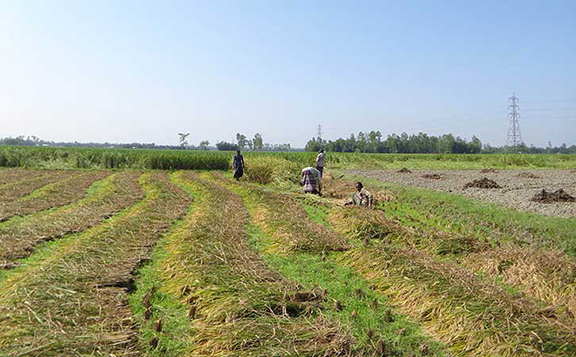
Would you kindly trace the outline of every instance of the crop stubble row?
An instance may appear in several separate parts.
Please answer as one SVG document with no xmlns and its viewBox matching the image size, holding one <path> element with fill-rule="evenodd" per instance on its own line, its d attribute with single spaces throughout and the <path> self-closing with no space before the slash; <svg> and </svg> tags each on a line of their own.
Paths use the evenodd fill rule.
<svg viewBox="0 0 576 357">
<path fill-rule="evenodd" d="M 191 215 L 185 224 L 168 237 L 166 247 L 169 256 L 162 262 L 162 285 L 158 288 L 173 296 L 187 307 L 194 334 L 191 338 L 191 355 L 198 356 L 220 355 L 225 356 L 250 355 L 258 356 L 279 355 L 336 355 L 346 348 L 347 336 L 315 313 L 315 303 L 293 301 L 292 297 L 298 295 L 301 287 L 284 279 L 276 273 L 268 269 L 262 259 L 250 246 L 245 228 L 249 216 L 240 197 L 220 185 L 198 178 L 195 174 L 187 173 L 179 176 L 177 181 L 194 193 L 195 201 Z M 155 318 L 162 315 L 151 305 Z"/>
<path fill-rule="evenodd" d="M 160 236 L 167 231 L 174 221 L 183 215 L 191 202 L 190 196 L 170 183 L 166 173 L 145 174 L 140 180 L 145 188 L 145 197 L 142 201 L 111 221 L 88 230 L 67 240 L 47 257 L 8 276 L 3 282 L 0 291 L 0 354 L 24 354 L 38 356 L 85 355 L 140 355 L 136 347 L 131 313 L 126 301 L 127 289 L 130 289 L 133 279 L 132 273 L 141 260 L 145 258 Z"/>
<path fill-rule="evenodd" d="M 67 206 L 53 210 L 41 212 L 25 217 L 11 220 L 0 224 L 0 265 L 7 268 L 18 264 L 17 260 L 27 257 L 34 252 L 36 246 L 44 242 L 54 240 L 69 234 L 80 232 L 97 224 L 104 219 L 111 217 L 127 207 L 132 205 L 143 197 L 142 187 L 137 183 L 141 173 L 128 171 L 114 174 L 95 184 L 94 191 L 79 201 Z"/>
<path fill-rule="evenodd" d="M 0 206 L 0 222 L 8 219 L 14 216 L 22 216 L 48 209 L 63 206 L 82 198 L 86 193 L 87 189 L 95 182 L 109 176 L 113 172 L 99 171 L 88 171 L 64 179 L 60 181 L 51 183 L 34 192 L 29 196 L 25 196 Z"/>
</svg>

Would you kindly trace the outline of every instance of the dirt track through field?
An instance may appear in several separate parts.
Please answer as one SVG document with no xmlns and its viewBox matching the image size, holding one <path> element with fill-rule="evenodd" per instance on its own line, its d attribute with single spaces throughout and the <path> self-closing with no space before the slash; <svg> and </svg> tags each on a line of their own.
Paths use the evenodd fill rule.
<svg viewBox="0 0 576 357">
<path fill-rule="evenodd" d="M 540 203 L 532 201 L 533 196 L 545 189 L 550 192 L 562 189 L 576 197 L 576 173 L 570 170 L 495 170 L 495 172 L 482 172 L 478 170 L 414 170 L 410 173 L 402 173 L 392 170 L 347 170 L 346 172 L 354 175 L 375 178 L 384 182 L 390 182 L 409 186 L 413 186 L 464 195 L 482 200 L 487 202 L 494 203 L 526 211 L 531 211 L 548 215 L 563 217 L 576 217 L 576 203 L 572 202 Z M 500 186 L 500 188 L 464 188 L 466 184 L 484 178 L 492 180 Z M 435 174 L 441 176 L 441 179 L 433 180 L 422 178 L 426 174 Z"/>
<path fill-rule="evenodd" d="M 142 259 L 146 258 L 153 245 L 188 208 L 192 198 L 179 188 L 171 184 L 166 173 L 157 172 L 146 175 L 142 180 L 146 193 L 145 199 L 114 220 L 63 242 L 57 249 L 25 268 L 14 272 L 2 281 L 0 292 L 0 355 L 62 356 L 85 355 L 103 355 L 141 356 L 134 342 L 134 328 L 130 310 L 126 300 L 127 291 L 132 288 L 134 277 L 132 273 Z"/>
<path fill-rule="evenodd" d="M 61 181 L 52 183 L 34 192 L 32 195 L 23 197 L 19 199 L 0 206 L 0 222 L 8 219 L 14 216 L 21 216 L 48 209 L 63 206 L 82 198 L 91 184 L 112 174 L 112 172 L 100 171 L 90 171 L 68 178 Z"/>
<path fill-rule="evenodd" d="M 140 200 L 143 195 L 142 189 L 138 182 L 140 172 L 121 172 L 103 180 L 94 191 L 83 199 L 73 204 L 54 210 L 41 212 L 22 218 L 17 218 L 0 224 L 0 268 L 7 268 L 17 266 L 17 260 L 29 256 L 34 250 L 37 245 L 43 242 L 57 239 L 69 234 L 80 232 L 97 224 L 106 218 L 111 217 L 123 209 L 130 206 Z"/>
</svg>

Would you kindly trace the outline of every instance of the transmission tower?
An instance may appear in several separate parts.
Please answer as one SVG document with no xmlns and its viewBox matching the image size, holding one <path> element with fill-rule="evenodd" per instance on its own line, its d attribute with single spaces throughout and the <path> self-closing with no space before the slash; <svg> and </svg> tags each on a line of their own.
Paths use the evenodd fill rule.
<svg viewBox="0 0 576 357">
<path fill-rule="evenodd" d="M 523 142 L 519 122 L 520 117 L 519 110 L 519 100 L 513 92 L 513 96 L 509 98 L 510 105 L 509 106 L 509 111 L 510 111 L 508 115 L 509 119 L 509 126 L 507 136 L 507 141 L 505 145 L 515 147 L 523 144 Z"/>
<path fill-rule="evenodd" d="M 320 143 L 322 140 L 322 126 L 323 125 L 319 124 L 317 130 L 317 139 Z"/>
</svg>

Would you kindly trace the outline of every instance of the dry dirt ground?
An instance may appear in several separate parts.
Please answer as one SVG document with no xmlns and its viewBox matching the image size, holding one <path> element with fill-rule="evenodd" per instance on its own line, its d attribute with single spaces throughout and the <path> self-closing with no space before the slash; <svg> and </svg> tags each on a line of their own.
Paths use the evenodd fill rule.
<svg viewBox="0 0 576 357">
<path fill-rule="evenodd" d="M 350 174 L 378 179 L 382 181 L 460 194 L 479 199 L 485 201 L 512 207 L 521 210 L 538 212 L 543 214 L 571 218 L 576 218 L 576 203 L 572 202 L 550 203 L 540 203 L 531 201 L 532 197 L 543 189 L 547 191 L 555 191 L 562 188 L 571 195 L 576 197 L 576 172 L 572 170 L 497 170 L 493 172 L 482 172 L 478 170 L 411 170 L 411 173 L 401 173 L 396 170 L 346 170 Z M 494 181 L 502 188 L 490 189 L 470 188 L 464 189 L 466 183 L 485 177 Z M 440 179 L 426 178 L 421 176 L 439 175 Z M 537 176 L 536 178 L 525 177 L 527 172 Z"/>
</svg>

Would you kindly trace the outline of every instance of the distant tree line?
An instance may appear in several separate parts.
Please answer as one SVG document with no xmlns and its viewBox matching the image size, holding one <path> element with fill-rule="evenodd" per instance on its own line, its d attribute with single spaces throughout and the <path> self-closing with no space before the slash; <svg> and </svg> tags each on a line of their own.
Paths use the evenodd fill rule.
<svg viewBox="0 0 576 357">
<path fill-rule="evenodd" d="M 159 145 L 152 143 L 96 143 L 62 142 L 46 141 L 34 136 L 23 136 L 0 138 L 0 145 L 21 146 L 67 147 L 102 148 L 150 149 L 192 150 L 209 150 L 214 149 L 221 150 L 234 151 L 238 149 L 246 150 L 265 151 L 300 151 L 291 149 L 290 144 L 272 144 L 264 143 L 261 133 L 255 133 L 253 140 L 246 139 L 246 135 L 238 134 L 236 136 L 237 143 L 230 143 L 222 141 L 216 144 L 215 147 L 210 147 L 210 142 L 206 140 L 200 142 L 197 146 L 188 144 L 187 138 L 189 134 L 185 133 L 179 133 L 179 145 Z"/>
<path fill-rule="evenodd" d="M 126 148 L 149 149 L 168 149 L 177 150 L 190 149 L 190 147 L 185 147 L 178 145 L 159 145 L 152 143 L 97 143 L 91 142 L 87 143 L 73 142 L 64 142 L 46 141 L 34 136 L 18 136 L 14 137 L 0 138 L 0 145 L 23 146 L 35 146 L 58 147 L 73 147 L 96 148 Z"/>
<path fill-rule="evenodd" d="M 436 137 L 421 133 L 417 135 L 409 135 L 404 132 L 400 135 L 392 134 L 383 139 L 380 131 L 370 131 L 372 132 L 352 135 L 347 139 L 340 139 L 327 141 L 313 138 L 306 144 L 305 151 L 318 151 L 323 148 L 328 151 L 337 152 L 390 153 L 517 153 L 540 154 L 576 154 L 576 145 L 568 146 L 564 144 L 557 147 L 550 143 L 544 148 L 522 145 L 514 147 L 495 147 L 488 144 L 483 145 L 477 137 L 473 136 L 471 141 L 448 134 Z M 264 143 L 261 134 L 256 133 L 253 139 L 248 139 L 242 134 L 236 134 L 236 143 L 221 141 L 211 148 L 209 141 L 201 141 L 197 146 L 189 145 L 185 139 L 180 141 L 180 145 L 157 145 L 153 143 L 90 143 L 45 141 L 35 136 L 24 136 L 0 138 L 0 145 L 25 146 L 68 147 L 103 148 L 169 149 L 174 150 L 219 150 L 234 151 L 238 149 L 261 151 L 301 151 L 301 149 L 294 149 L 288 144 L 272 144 Z"/>
<path fill-rule="evenodd" d="M 568 147 L 564 143 L 559 147 L 552 147 L 551 142 L 546 149 L 532 146 L 521 145 L 514 147 L 496 147 L 485 145 L 474 135 L 470 141 L 450 134 L 446 134 L 439 136 L 430 136 L 424 133 L 420 133 L 416 135 L 409 135 L 404 132 L 400 135 L 390 134 L 384 140 L 380 131 L 372 131 L 367 133 L 361 132 L 346 139 L 342 138 L 328 141 L 316 138 L 309 140 L 305 147 L 305 151 L 318 151 L 323 148 L 327 151 L 338 152 L 387 153 L 451 153 L 466 154 L 489 153 L 530 153 L 539 154 L 543 153 L 554 154 L 576 154 L 576 144 Z"/>
<path fill-rule="evenodd" d="M 233 143 L 222 141 L 216 144 L 218 150 L 234 151 L 239 149 L 242 150 L 267 151 L 292 151 L 291 144 L 269 144 L 263 142 L 262 134 L 258 133 L 255 134 L 253 139 L 248 139 L 244 134 L 236 133 L 236 143 Z"/>
<path fill-rule="evenodd" d="M 324 147 L 326 151 L 341 152 L 384 153 L 480 153 L 482 150 L 482 142 L 475 136 L 470 141 L 448 134 L 437 137 L 421 133 L 417 135 L 410 135 L 403 133 L 400 135 L 394 134 L 388 135 L 386 139 L 382 139 L 382 134 L 378 131 L 372 131 L 368 133 L 359 132 L 356 136 L 353 133 L 349 138 L 326 141 L 313 138 L 306 144 L 305 151 L 317 151 Z"/>
</svg>

